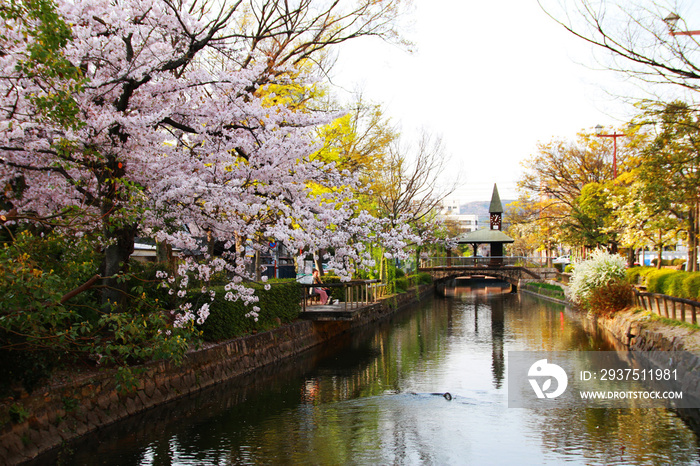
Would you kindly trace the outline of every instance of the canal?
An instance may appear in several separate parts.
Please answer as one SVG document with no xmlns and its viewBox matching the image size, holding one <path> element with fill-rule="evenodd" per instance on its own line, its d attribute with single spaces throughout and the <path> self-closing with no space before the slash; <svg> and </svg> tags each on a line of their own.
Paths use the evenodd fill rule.
<svg viewBox="0 0 700 466">
<path fill-rule="evenodd" d="M 587 332 L 566 308 L 527 294 L 507 292 L 506 285 L 498 282 L 457 282 L 462 285 L 449 289 L 446 297 L 435 297 L 381 323 L 299 356 L 113 425 L 37 460 L 33 464 L 109 465 L 346 464 L 455 464 L 697 464 L 700 458 L 697 434 L 673 411 L 662 409 L 583 409 L 572 407 L 546 411 L 507 407 L 507 375 L 508 351 L 552 350 L 561 351 L 613 350 L 613 345 L 602 336 Z"/>
</svg>

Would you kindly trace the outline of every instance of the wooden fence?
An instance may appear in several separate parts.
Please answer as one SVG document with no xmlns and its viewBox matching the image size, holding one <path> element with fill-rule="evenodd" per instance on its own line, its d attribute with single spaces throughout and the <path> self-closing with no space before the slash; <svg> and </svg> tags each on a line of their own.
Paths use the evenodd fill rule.
<svg viewBox="0 0 700 466">
<path fill-rule="evenodd" d="M 697 315 L 700 309 L 700 302 L 661 294 L 642 291 L 634 288 L 635 302 L 636 304 L 646 310 L 667 318 L 691 323 L 697 325 Z"/>
<path fill-rule="evenodd" d="M 372 303 L 376 302 L 384 296 L 386 291 L 386 285 L 379 280 L 353 280 L 355 281 L 336 283 L 324 283 L 319 287 L 326 288 L 342 288 L 344 300 L 340 304 L 345 306 L 345 310 L 357 308 Z M 302 287 L 302 305 L 303 311 L 306 311 L 307 304 L 310 299 L 315 299 L 314 295 L 310 294 L 310 290 L 320 285 L 308 284 L 300 284 Z"/>
</svg>

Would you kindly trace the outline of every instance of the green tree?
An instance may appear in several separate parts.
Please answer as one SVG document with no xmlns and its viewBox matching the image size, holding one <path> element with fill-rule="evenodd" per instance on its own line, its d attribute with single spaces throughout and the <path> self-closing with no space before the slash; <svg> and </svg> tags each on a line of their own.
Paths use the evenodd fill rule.
<svg viewBox="0 0 700 466">
<path fill-rule="evenodd" d="M 517 206 L 520 212 L 518 223 L 535 223 L 539 228 L 527 230 L 532 234 L 539 235 L 541 248 L 549 252 L 557 242 L 576 246 L 588 246 L 607 240 L 600 236 L 609 225 L 599 225 L 596 210 L 606 209 L 600 194 L 592 187 L 582 199 L 582 190 L 586 185 L 601 186 L 613 180 L 613 142 L 605 138 L 598 138 L 593 133 L 580 132 L 575 140 L 555 139 L 547 143 L 538 143 L 538 151 L 523 163 L 525 172 L 518 184 L 520 195 Z M 618 171 L 623 172 L 627 170 L 630 162 L 631 148 L 618 142 L 617 155 Z"/>
<path fill-rule="evenodd" d="M 656 135 L 642 151 L 637 176 L 641 185 L 642 197 L 649 206 L 654 215 L 670 217 L 682 222 L 682 231 L 687 242 L 689 253 L 689 270 L 697 270 L 698 222 L 698 209 L 700 197 L 700 121 L 695 110 L 685 103 L 676 101 L 662 106 L 652 107 L 646 111 L 646 118 L 656 123 L 657 129 Z"/>
<path fill-rule="evenodd" d="M 657 266 L 661 267 L 661 253 L 665 247 L 677 243 L 678 230 L 683 226 L 678 219 L 664 211 L 654 197 L 646 190 L 644 185 L 637 176 L 638 169 L 625 174 L 631 181 L 624 189 L 615 191 L 609 200 L 611 206 L 614 212 L 614 227 L 619 233 L 618 237 L 621 245 L 628 248 L 628 265 L 632 266 L 637 252 L 647 247 L 658 251 Z"/>
<path fill-rule="evenodd" d="M 612 252 L 617 252 L 618 236 L 614 222 L 614 209 L 610 201 L 614 191 L 620 191 L 625 189 L 611 182 L 605 183 L 587 183 L 582 189 L 581 193 L 575 200 L 572 207 L 570 218 L 564 222 L 568 242 L 575 244 L 581 244 L 592 250 L 602 246 L 607 248 Z"/>
<path fill-rule="evenodd" d="M 360 93 L 352 103 L 342 110 L 345 114 L 320 130 L 320 137 L 325 143 L 317 156 L 326 162 L 335 162 L 340 169 L 349 171 L 360 178 L 363 192 L 357 193 L 365 208 L 373 213 L 377 212 L 377 196 L 381 196 L 384 187 L 381 182 L 391 146 L 400 135 L 380 104 L 365 101 Z"/>
<path fill-rule="evenodd" d="M 24 30 L 28 44 L 27 54 L 18 61 L 18 68 L 23 75 L 31 79 L 39 79 L 43 82 L 42 91 L 31 96 L 32 102 L 38 110 L 40 117 L 58 123 L 65 128 L 76 127 L 82 124 L 78 118 L 79 109 L 73 97 L 85 83 L 81 70 L 63 56 L 62 50 L 71 39 L 71 29 L 59 15 L 53 0 L 3 0 L 0 4 L 0 18 L 6 21 L 11 21 Z M 0 30 L 0 44 L 13 40 Z"/>
</svg>

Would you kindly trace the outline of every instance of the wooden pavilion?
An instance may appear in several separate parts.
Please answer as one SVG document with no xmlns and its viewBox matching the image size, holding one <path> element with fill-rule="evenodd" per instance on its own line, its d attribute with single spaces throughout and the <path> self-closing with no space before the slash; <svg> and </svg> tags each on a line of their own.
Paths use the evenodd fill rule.
<svg viewBox="0 0 700 466">
<path fill-rule="evenodd" d="M 490 244 L 490 257 L 495 258 L 503 258 L 503 245 L 509 243 L 513 243 L 514 240 L 501 231 L 503 208 L 496 184 L 495 183 L 489 208 L 489 229 L 483 229 L 477 230 L 460 235 L 458 242 L 460 244 L 471 244 L 474 250 L 474 256 L 477 255 L 478 246 L 481 244 Z"/>
</svg>

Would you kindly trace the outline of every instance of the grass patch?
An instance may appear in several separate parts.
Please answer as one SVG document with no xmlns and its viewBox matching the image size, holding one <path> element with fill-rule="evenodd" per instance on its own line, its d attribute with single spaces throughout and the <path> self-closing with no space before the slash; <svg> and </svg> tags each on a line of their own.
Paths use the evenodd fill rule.
<svg viewBox="0 0 700 466">
<path fill-rule="evenodd" d="M 566 299 L 564 291 L 562 287 L 558 285 L 548 283 L 538 282 L 532 282 L 525 284 L 524 288 L 535 293 L 543 295 L 562 300 Z"/>
<path fill-rule="evenodd" d="M 658 322 L 666 325 L 683 328 L 694 331 L 700 330 L 700 326 L 698 325 L 669 318 L 664 317 L 650 311 L 645 311 L 640 309 L 639 312 L 643 312 L 645 316 L 649 318 L 649 321 L 654 322 Z M 634 312 L 637 313 L 637 311 Z"/>
<path fill-rule="evenodd" d="M 563 290 L 561 286 L 553 284 L 547 283 L 538 282 L 534 282 L 532 283 L 528 283 L 528 285 L 531 285 L 535 287 L 540 288 L 556 291 L 562 292 L 563 294 Z"/>
</svg>

